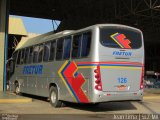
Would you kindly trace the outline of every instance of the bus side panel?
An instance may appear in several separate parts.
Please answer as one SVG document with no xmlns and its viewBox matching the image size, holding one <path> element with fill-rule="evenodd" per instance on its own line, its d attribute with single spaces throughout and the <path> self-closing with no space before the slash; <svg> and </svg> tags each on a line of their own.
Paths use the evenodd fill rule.
<svg viewBox="0 0 160 120">
<path fill-rule="evenodd" d="M 40 79 L 37 81 L 38 85 L 37 92 L 38 90 L 38 95 L 42 96 L 49 97 L 49 90 L 50 85 L 56 86 L 58 90 L 59 94 L 59 100 L 69 101 L 72 102 L 72 101 L 71 97 L 72 98 L 67 89 L 64 83 L 63 84 L 63 80 L 60 77 L 58 73 L 58 71 L 63 64 L 63 62 L 61 61 L 55 61 L 51 62 L 45 63 L 43 65 L 43 78 L 38 78 Z M 43 85 L 43 90 L 41 90 L 42 88 Z M 38 82 L 39 80 L 40 82 Z M 47 85 L 47 89 L 46 87 Z"/>
<path fill-rule="evenodd" d="M 20 91 L 23 92 L 28 92 L 26 91 L 27 89 L 27 79 L 29 79 L 25 76 L 20 76 L 22 77 L 18 77 L 17 79 L 20 85 Z"/>
<path fill-rule="evenodd" d="M 15 86 L 14 83 L 16 78 L 15 74 L 13 74 L 10 79 L 9 82 L 9 89 L 10 91 L 14 91 L 15 90 Z"/>
<path fill-rule="evenodd" d="M 26 93 L 30 93 L 30 92 L 28 88 L 28 76 L 23 74 L 23 70 L 24 66 L 22 65 L 16 65 L 15 70 L 15 72 L 10 80 L 11 84 L 11 90 L 14 91 L 15 89 L 15 81 L 17 81 L 20 87 L 20 92 Z M 33 93 L 35 92 L 34 90 Z"/>
<path fill-rule="evenodd" d="M 81 93 L 85 95 L 84 96 L 89 104 L 91 102 L 92 92 L 91 87 L 92 89 L 92 81 L 91 72 L 92 68 L 87 68 L 79 67 L 78 65 L 78 73 L 81 74 L 82 74 L 84 82 L 83 81 L 82 85 L 79 90 L 80 92 L 82 90 L 83 93 Z"/>
<path fill-rule="evenodd" d="M 63 61 L 65 62 L 60 66 L 58 73 L 60 80 L 59 78 L 60 86 L 60 95 L 62 100 L 67 101 L 73 102 L 86 103 L 90 102 L 89 93 L 89 86 L 90 74 L 90 70 L 88 69 L 81 69 L 77 66 L 77 62 L 80 62 L 78 61 L 71 60 L 67 61 Z"/>
<path fill-rule="evenodd" d="M 37 78 L 35 76 L 31 77 L 33 76 L 29 76 L 28 79 L 28 85 L 27 92 L 30 94 L 36 95 L 36 90 L 37 92 L 36 87 L 36 80 Z"/>
<path fill-rule="evenodd" d="M 47 97 L 49 96 L 48 81 L 49 78 L 47 76 L 39 77 L 38 75 L 37 79 L 36 83 L 37 81 L 37 87 L 36 85 L 37 91 L 37 95 Z"/>
</svg>

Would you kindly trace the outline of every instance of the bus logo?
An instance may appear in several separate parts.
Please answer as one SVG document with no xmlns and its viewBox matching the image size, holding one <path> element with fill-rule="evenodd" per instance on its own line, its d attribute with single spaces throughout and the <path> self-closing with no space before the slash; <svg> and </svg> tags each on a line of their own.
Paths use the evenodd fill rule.
<svg viewBox="0 0 160 120">
<path fill-rule="evenodd" d="M 122 56 L 132 56 L 132 52 L 119 51 L 113 51 L 112 55 L 113 53 L 113 55 Z"/>
<path fill-rule="evenodd" d="M 66 61 L 59 70 L 58 73 L 60 77 L 63 81 L 65 85 L 70 93 L 73 99 L 78 102 L 82 102 L 87 103 L 89 102 L 88 98 L 84 92 L 82 88 L 82 86 L 85 82 L 86 81 L 83 75 L 82 74 L 77 72 L 78 68 L 75 62 L 73 61 Z"/>
<path fill-rule="evenodd" d="M 122 48 L 125 48 L 128 49 L 132 47 L 129 45 L 131 42 L 129 39 L 127 39 L 125 35 L 117 32 L 117 33 L 111 35 L 110 37 Z"/>
<path fill-rule="evenodd" d="M 43 65 L 31 65 L 27 66 L 24 66 L 23 69 L 23 74 L 28 75 L 42 75 L 43 71 Z"/>
</svg>

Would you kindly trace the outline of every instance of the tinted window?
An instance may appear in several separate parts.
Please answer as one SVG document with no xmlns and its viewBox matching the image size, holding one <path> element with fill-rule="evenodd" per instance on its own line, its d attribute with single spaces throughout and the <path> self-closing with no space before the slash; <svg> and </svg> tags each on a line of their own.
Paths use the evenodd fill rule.
<svg viewBox="0 0 160 120">
<path fill-rule="evenodd" d="M 43 45 L 41 45 L 39 46 L 38 57 L 38 62 L 42 62 L 43 52 Z"/>
<path fill-rule="evenodd" d="M 75 58 L 79 58 L 80 57 L 81 47 L 81 35 L 77 35 L 73 37 L 72 51 L 72 57 Z"/>
<path fill-rule="evenodd" d="M 17 50 L 14 54 L 13 52 L 13 59 L 16 64 L 17 56 L 17 52 L 18 54 Z"/>
<path fill-rule="evenodd" d="M 24 59 L 24 63 L 28 63 L 28 58 L 29 52 L 29 48 L 26 48 L 25 53 Z"/>
<path fill-rule="evenodd" d="M 18 53 L 17 64 L 20 64 L 21 52 L 20 50 Z"/>
<path fill-rule="evenodd" d="M 88 33 L 84 33 L 83 36 L 82 41 L 82 45 L 81 56 L 83 57 L 88 56 L 90 50 L 91 40 L 91 32 L 86 32 Z"/>
<path fill-rule="evenodd" d="M 100 41 L 103 46 L 115 48 L 132 49 L 136 49 L 141 47 L 142 43 L 141 39 L 141 35 L 140 32 L 132 29 L 127 28 L 113 27 L 109 27 L 105 28 L 101 28 L 100 31 Z"/>
<path fill-rule="evenodd" d="M 62 39 L 58 40 L 57 39 L 57 43 L 56 56 L 56 60 L 61 60 L 62 59 L 63 51 L 63 46 L 64 40 Z"/>
<path fill-rule="evenodd" d="M 33 63 L 36 63 L 38 60 L 38 58 L 39 46 L 35 46 L 33 50 Z"/>
<path fill-rule="evenodd" d="M 46 43 L 44 46 L 44 50 L 43 61 L 48 61 L 49 60 L 50 52 L 50 43 Z M 53 51 L 54 51 L 54 50 L 53 49 Z"/>
<path fill-rule="evenodd" d="M 24 48 L 21 52 L 21 55 L 20 64 L 23 64 L 24 62 L 24 56 L 25 50 Z"/>
<path fill-rule="evenodd" d="M 33 47 L 31 47 L 30 50 L 29 54 L 29 58 L 28 61 L 29 59 L 28 63 L 32 63 L 33 57 Z"/>
<path fill-rule="evenodd" d="M 67 37 L 66 39 L 65 37 L 64 48 L 64 57 L 62 58 L 66 59 L 69 59 L 70 57 L 71 43 L 71 37 Z"/>
<path fill-rule="evenodd" d="M 50 54 L 50 59 L 48 60 L 54 60 L 55 56 L 55 51 L 56 45 L 56 41 L 52 41 L 51 43 Z"/>
</svg>

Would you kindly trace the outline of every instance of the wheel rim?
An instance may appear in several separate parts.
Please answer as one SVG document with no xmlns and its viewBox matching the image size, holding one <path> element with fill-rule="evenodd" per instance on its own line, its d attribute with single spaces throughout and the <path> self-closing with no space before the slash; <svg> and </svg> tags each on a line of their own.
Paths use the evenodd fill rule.
<svg viewBox="0 0 160 120">
<path fill-rule="evenodd" d="M 56 102 L 56 93 L 53 91 L 52 90 L 51 97 L 51 102 L 54 103 Z"/>
</svg>

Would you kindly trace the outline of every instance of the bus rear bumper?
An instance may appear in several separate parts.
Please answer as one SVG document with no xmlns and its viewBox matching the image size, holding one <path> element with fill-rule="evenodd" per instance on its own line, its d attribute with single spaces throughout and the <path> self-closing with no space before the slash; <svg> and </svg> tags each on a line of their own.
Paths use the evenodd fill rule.
<svg viewBox="0 0 160 120">
<path fill-rule="evenodd" d="M 126 100 L 131 101 L 137 101 L 135 100 L 139 101 L 143 100 L 143 90 L 138 90 L 140 91 L 130 92 L 101 92 L 97 94 L 95 94 L 95 97 L 93 101 L 91 102 L 96 103 L 102 102 L 117 101 L 128 101 Z"/>
</svg>

